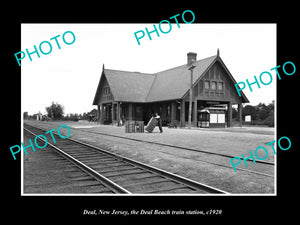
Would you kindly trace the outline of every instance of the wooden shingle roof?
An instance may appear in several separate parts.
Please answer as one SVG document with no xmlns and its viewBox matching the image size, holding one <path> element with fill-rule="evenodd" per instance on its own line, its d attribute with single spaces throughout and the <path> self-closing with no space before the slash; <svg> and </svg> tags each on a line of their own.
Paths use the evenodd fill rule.
<svg viewBox="0 0 300 225">
<path fill-rule="evenodd" d="M 185 63 L 184 65 L 160 72 L 155 75 L 157 76 L 153 85 L 146 100 L 148 102 L 160 101 L 165 100 L 181 99 L 184 95 L 190 88 L 190 70 L 188 70 L 188 67 Z M 193 79 L 193 84 L 200 77 L 213 62 L 217 56 L 212 56 L 195 62 L 194 74 Z"/>
<path fill-rule="evenodd" d="M 104 72 L 110 87 L 115 100 L 117 101 L 130 102 L 144 102 L 155 79 L 155 74 L 150 74 L 135 72 L 120 71 L 118 70 L 105 69 Z"/>
<path fill-rule="evenodd" d="M 189 91 L 190 83 L 190 71 L 185 63 L 184 65 L 173 68 L 153 74 L 106 69 L 103 68 L 103 75 L 105 76 L 108 82 L 115 101 L 130 102 L 153 102 L 180 99 Z M 224 64 L 219 55 L 213 56 L 196 61 L 194 70 L 193 83 L 200 79 L 213 64 L 218 60 L 220 61 L 234 83 L 236 83 L 233 77 Z M 97 105 L 99 97 L 100 89 L 99 91 L 101 79 L 100 80 L 93 104 Z M 245 95 L 242 93 L 243 102 L 249 102 Z"/>
</svg>

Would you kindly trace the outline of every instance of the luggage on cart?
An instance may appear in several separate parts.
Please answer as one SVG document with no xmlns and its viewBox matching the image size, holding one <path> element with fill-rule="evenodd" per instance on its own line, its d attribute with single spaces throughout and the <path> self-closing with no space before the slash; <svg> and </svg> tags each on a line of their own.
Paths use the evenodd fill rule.
<svg viewBox="0 0 300 225">
<path fill-rule="evenodd" d="M 127 120 L 129 121 L 125 121 L 125 133 L 134 133 L 135 131 L 135 121 Z"/>
<path fill-rule="evenodd" d="M 144 121 L 135 121 L 135 132 L 138 133 L 144 133 Z"/>
<path fill-rule="evenodd" d="M 154 129 L 158 122 L 156 118 L 152 117 L 148 123 L 146 128 L 144 129 L 148 132 L 151 133 Z"/>
</svg>

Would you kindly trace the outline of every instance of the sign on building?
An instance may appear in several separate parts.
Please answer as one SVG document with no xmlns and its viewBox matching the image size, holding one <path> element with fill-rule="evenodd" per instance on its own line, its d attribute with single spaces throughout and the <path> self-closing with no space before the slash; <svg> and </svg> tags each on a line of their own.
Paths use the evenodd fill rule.
<svg viewBox="0 0 300 225">
<path fill-rule="evenodd" d="M 246 117 L 245 115 L 245 122 L 251 122 L 251 115 L 247 115 Z"/>
</svg>

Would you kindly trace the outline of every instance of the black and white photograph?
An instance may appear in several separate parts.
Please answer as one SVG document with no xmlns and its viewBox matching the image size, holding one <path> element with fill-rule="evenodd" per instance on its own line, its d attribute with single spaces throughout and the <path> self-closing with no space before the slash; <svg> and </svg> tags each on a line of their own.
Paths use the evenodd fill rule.
<svg viewBox="0 0 300 225">
<path fill-rule="evenodd" d="M 35 146 L 36 150 L 30 147 L 15 157 L 23 157 L 22 191 L 24 195 L 112 195 L 116 194 L 153 195 L 276 195 L 276 155 L 272 149 L 277 149 L 275 139 L 276 71 L 270 69 L 276 67 L 276 24 L 179 24 L 166 22 L 159 27 L 152 24 L 21 24 L 22 37 L 21 48 L 25 53 L 22 61 L 22 105 L 24 146 Z M 134 32 L 139 31 L 148 34 L 138 42 Z M 290 65 L 286 65 L 288 73 L 294 68 Z M 172 30 L 167 34 L 160 32 Z"/>
<path fill-rule="evenodd" d="M 200 2 L 188 7 L 169 5 L 165 7 L 153 3 L 136 5 L 125 3 L 126 7 L 114 1 L 115 7 L 109 7 L 103 4 L 80 3 L 80 11 L 70 6 L 66 8 L 53 3 L 54 9 L 37 5 L 28 10 L 20 5 L 13 7 L 14 13 L 8 12 L 4 22 L 8 31 L 4 34 L 4 64 L 2 88 L 4 132 L 4 179 L 5 209 L 3 213 L 6 217 L 41 222 L 40 218 L 61 223 L 66 219 L 70 222 L 82 220 L 87 225 L 91 219 L 98 224 L 106 223 L 114 224 L 114 219 L 125 224 L 132 219 L 141 219 L 143 224 L 153 217 L 161 224 L 162 219 L 179 221 L 215 224 L 218 219 L 223 223 L 228 219 L 232 223 L 243 221 L 271 222 L 280 218 L 289 219 L 297 215 L 297 207 L 291 204 L 297 195 L 297 125 L 297 34 L 295 6 L 288 3 L 274 4 L 275 7 L 244 3 L 232 6 L 226 2 L 226 8 L 214 1 L 209 7 Z"/>
</svg>

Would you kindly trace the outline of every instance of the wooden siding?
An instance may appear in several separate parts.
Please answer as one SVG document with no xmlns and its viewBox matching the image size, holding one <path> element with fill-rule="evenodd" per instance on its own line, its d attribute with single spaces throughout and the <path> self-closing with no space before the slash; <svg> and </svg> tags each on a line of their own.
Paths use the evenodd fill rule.
<svg viewBox="0 0 300 225">
<path fill-rule="evenodd" d="M 204 75 L 198 82 L 194 84 L 193 89 L 193 99 L 202 100 L 225 101 L 230 101 L 234 104 L 241 103 L 242 99 L 238 95 L 233 82 L 232 81 L 229 76 L 219 62 L 217 61 Z M 185 101 L 189 101 L 189 93 L 185 97 Z"/>
<path fill-rule="evenodd" d="M 100 90 L 100 96 L 98 105 L 99 104 L 111 102 L 115 101 L 114 100 L 112 93 L 106 78 L 105 79 L 105 75 L 103 78 L 103 82 L 101 83 Z"/>
</svg>

